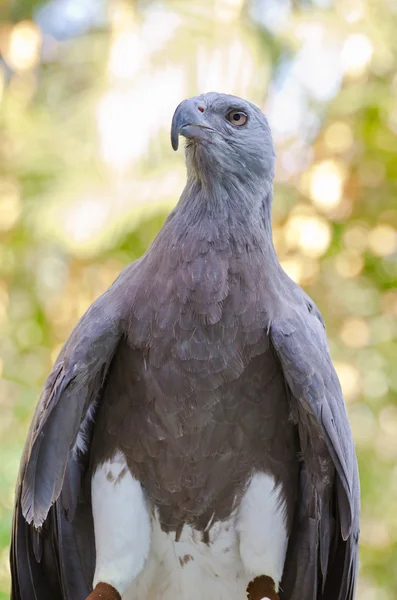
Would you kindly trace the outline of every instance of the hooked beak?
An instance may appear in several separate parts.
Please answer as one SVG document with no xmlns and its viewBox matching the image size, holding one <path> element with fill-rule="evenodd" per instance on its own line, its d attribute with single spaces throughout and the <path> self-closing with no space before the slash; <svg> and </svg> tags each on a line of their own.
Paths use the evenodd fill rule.
<svg viewBox="0 0 397 600">
<path fill-rule="evenodd" d="M 205 125 L 203 115 L 204 111 L 196 98 L 190 98 L 179 104 L 174 114 L 171 127 L 171 140 L 172 148 L 176 151 L 179 145 L 179 135 L 183 135 L 185 138 L 192 139 L 208 139 L 208 133 L 215 130 Z"/>
</svg>

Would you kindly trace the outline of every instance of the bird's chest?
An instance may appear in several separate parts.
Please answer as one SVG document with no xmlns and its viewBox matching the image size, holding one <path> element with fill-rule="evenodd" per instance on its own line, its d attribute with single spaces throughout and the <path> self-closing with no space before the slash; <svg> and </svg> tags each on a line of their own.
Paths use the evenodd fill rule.
<svg viewBox="0 0 397 600">
<path fill-rule="evenodd" d="M 133 323 L 134 338 L 130 343 L 142 352 L 145 373 L 160 386 L 163 394 L 183 399 L 195 392 L 214 391 L 224 384 L 236 380 L 242 373 L 252 358 L 264 352 L 268 346 L 266 327 L 268 321 L 263 283 L 263 265 L 256 254 L 244 256 L 232 252 L 229 246 L 209 249 L 206 245 L 207 252 L 198 253 L 183 260 L 178 255 L 178 261 L 167 263 L 168 273 L 160 279 L 152 273 L 138 292 L 134 302 Z"/>
<path fill-rule="evenodd" d="M 221 520 L 229 515 L 249 480 L 253 468 L 263 463 L 263 453 L 288 421 L 287 408 L 274 410 L 285 388 L 277 365 L 270 350 L 267 330 L 268 320 L 260 270 L 255 268 L 254 258 L 244 270 L 237 261 L 209 253 L 178 265 L 165 277 L 156 280 L 154 272 L 143 280 L 134 299 L 131 329 L 133 336 L 119 350 L 120 377 L 112 394 L 113 379 L 107 383 L 112 400 L 112 414 L 108 413 L 107 428 L 118 433 L 117 444 L 127 458 L 130 470 L 143 484 L 153 504 L 159 508 L 163 526 L 174 531 L 183 521 L 192 522 L 197 529 L 204 528 L 213 514 L 213 502 L 217 501 L 216 517 Z M 120 384 L 122 374 L 125 382 Z"/>
</svg>

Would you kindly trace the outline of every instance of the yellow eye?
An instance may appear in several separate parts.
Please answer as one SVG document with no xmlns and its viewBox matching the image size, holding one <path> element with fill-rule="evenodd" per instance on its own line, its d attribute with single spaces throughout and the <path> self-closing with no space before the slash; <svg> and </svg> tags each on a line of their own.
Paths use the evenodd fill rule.
<svg viewBox="0 0 397 600">
<path fill-rule="evenodd" d="M 230 112 L 227 116 L 228 119 L 233 125 L 240 126 L 244 125 L 247 121 L 248 119 L 247 115 L 243 112 L 241 111 L 235 110 Z"/>
</svg>

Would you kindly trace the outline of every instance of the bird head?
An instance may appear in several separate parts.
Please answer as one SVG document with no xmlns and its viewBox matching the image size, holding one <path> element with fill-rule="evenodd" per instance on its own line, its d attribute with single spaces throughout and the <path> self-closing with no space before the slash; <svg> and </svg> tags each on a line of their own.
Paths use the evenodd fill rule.
<svg viewBox="0 0 397 600">
<path fill-rule="evenodd" d="M 189 175 L 198 176 L 202 179 L 207 176 L 224 179 L 233 176 L 246 182 L 250 180 L 272 180 L 274 174 L 275 154 L 270 129 L 265 115 L 254 104 L 235 96 L 212 92 L 184 100 L 177 108 L 173 117 L 171 131 L 171 141 L 174 151 L 178 148 L 180 134 L 186 138 L 186 160 Z"/>
</svg>

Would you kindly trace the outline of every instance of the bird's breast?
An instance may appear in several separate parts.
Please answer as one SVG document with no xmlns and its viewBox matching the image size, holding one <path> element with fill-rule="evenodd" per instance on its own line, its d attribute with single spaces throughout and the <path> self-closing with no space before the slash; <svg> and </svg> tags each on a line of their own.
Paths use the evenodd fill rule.
<svg viewBox="0 0 397 600">
<path fill-rule="evenodd" d="M 231 244 L 221 240 L 212 245 L 208 242 L 192 240 L 185 254 L 183 248 L 162 258 L 160 264 L 149 264 L 142 272 L 142 280 L 135 293 L 131 314 L 130 345 L 141 350 L 145 357 L 145 367 L 152 366 L 154 370 L 173 365 L 180 375 L 195 381 L 199 387 L 216 385 L 216 381 L 232 381 L 238 377 L 252 358 L 268 349 L 266 293 L 263 274 L 264 268 L 261 252 L 237 251 Z M 210 375 L 214 377 L 212 383 L 208 379 Z"/>
<path fill-rule="evenodd" d="M 115 367 L 109 376 L 105 397 L 107 405 L 96 428 L 104 427 L 125 455 L 131 471 L 143 484 L 150 498 L 159 509 L 164 527 L 175 529 L 183 522 L 190 522 L 200 529 L 206 527 L 216 505 L 216 519 L 227 519 L 255 469 L 271 468 L 270 462 L 282 470 L 294 452 L 284 381 L 278 364 L 269 348 L 266 305 L 260 273 L 254 258 L 244 268 L 231 252 L 208 252 L 170 266 L 166 276 L 158 264 L 158 276 L 145 274 L 134 296 L 128 338 L 119 348 Z M 283 442 L 274 446 L 274 440 L 280 438 Z"/>
</svg>

